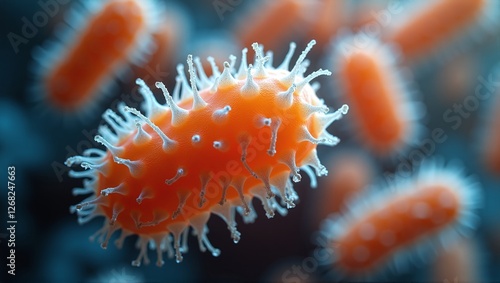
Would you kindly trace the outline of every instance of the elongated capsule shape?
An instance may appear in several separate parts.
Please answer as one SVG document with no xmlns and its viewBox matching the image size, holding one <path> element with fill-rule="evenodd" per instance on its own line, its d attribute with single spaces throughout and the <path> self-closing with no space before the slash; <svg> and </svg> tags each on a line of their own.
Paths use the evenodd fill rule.
<svg viewBox="0 0 500 283">
<path fill-rule="evenodd" d="M 479 34 L 489 30 L 494 30 L 498 24 L 499 8 L 497 1 L 491 0 L 438 0 L 436 1 L 417 1 L 405 9 L 411 14 L 403 13 L 390 23 L 384 36 L 384 40 L 391 42 L 398 46 L 407 60 L 413 60 L 418 59 L 437 51 L 444 47 L 452 44 L 456 45 L 460 39 L 473 32 L 475 37 Z"/>
<path fill-rule="evenodd" d="M 336 68 L 335 78 L 340 90 L 340 99 L 350 105 L 352 112 L 352 121 L 360 143 L 379 156 L 388 156 L 404 151 L 409 145 L 413 144 L 420 133 L 421 127 L 419 120 L 424 112 L 420 103 L 415 102 L 411 95 L 408 81 L 412 78 L 405 78 L 390 47 L 375 39 L 366 38 L 362 33 L 355 35 L 349 35 L 339 39 L 333 50 L 333 64 Z"/>
<path fill-rule="evenodd" d="M 291 183 L 301 181 L 300 169 L 320 176 L 328 173 L 316 155 L 317 144 L 336 145 L 340 140 L 326 132 L 326 127 L 346 114 L 349 107 L 345 105 L 331 114 L 308 83 L 317 76 L 331 74 L 323 69 L 304 77 L 304 58 L 315 43 L 313 40 L 302 53 L 291 70 L 287 68 L 275 69 L 267 64 L 261 47 L 255 42 L 252 46 L 257 55 L 254 64 L 248 67 L 244 56 L 238 70 L 225 61 L 223 72 L 208 78 L 191 54 L 187 58 L 189 82 L 184 73 L 180 73 L 172 95 L 162 82 L 155 85 L 165 98 L 167 105 L 157 103 L 152 92 L 141 79 L 137 81 L 144 99 L 143 111 L 120 104 L 118 108 L 119 114 L 109 110 L 102 115 L 113 131 L 105 126 L 94 139 L 105 147 L 106 151 L 95 149 L 67 160 L 66 165 L 80 164 L 87 171 L 71 171 L 70 176 L 88 179 L 82 188 L 74 192 L 92 195 L 88 198 L 70 209 L 79 213 L 79 222 L 84 223 L 97 216 L 104 216 L 106 220 L 102 231 L 102 247 L 107 247 L 109 239 L 116 230 L 122 230 L 121 240 L 132 233 L 139 236 L 139 257 L 131 263 L 136 266 L 147 262 L 147 243 L 152 240 L 158 252 L 157 266 L 163 265 L 162 255 L 165 249 L 180 262 L 187 243 L 187 234 L 192 227 L 197 237 L 201 251 L 209 251 L 216 257 L 221 252 L 208 241 L 206 223 L 213 213 L 225 219 L 234 242 L 238 242 L 241 235 L 236 228 L 235 213 L 239 212 L 248 223 L 256 217 L 251 201 L 255 197 L 260 199 L 268 217 L 273 217 L 276 211 L 284 216 L 298 198 Z M 279 93 L 287 93 L 289 103 L 283 104 Z M 275 194 L 281 198 L 281 205 L 276 201 Z"/>
<path fill-rule="evenodd" d="M 384 189 L 375 189 L 371 195 L 364 194 L 350 204 L 349 211 L 339 218 L 334 217 L 324 222 L 322 233 L 328 240 L 329 245 L 328 249 L 334 249 L 335 256 L 332 263 L 338 271 L 344 275 L 353 277 L 372 274 L 384 269 L 387 265 L 399 266 L 404 265 L 407 258 L 411 258 L 413 253 L 425 255 L 441 243 L 449 243 L 460 235 L 467 235 L 478 223 L 475 213 L 480 204 L 481 199 L 478 185 L 460 175 L 460 169 L 450 166 L 446 168 L 436 163 L 424 162 L 416 175 L 410 178 L 403 178 Z"/>
<path fill-rule="evenodd" d="M 35 49 L 33 55 L 37 65 L 35 70 L 38 81 L 33 94 L 37 96 L 36 100 L 42 100 L 51 108 L 67 115 L 85 113 L 92 109 L 113 84 L 113 79 L 126 71 L 129 63 L 139 64 L 150 51 L 150 46 L 157 19 L 153 6 L 156 2 L 148 0 L 110 0 L 108 1 L 91 1 L 84 3 L 84 7 L 77 6 L 67 16 L 68 25 L 60 29 L 57 39 Z"/>
</svg>

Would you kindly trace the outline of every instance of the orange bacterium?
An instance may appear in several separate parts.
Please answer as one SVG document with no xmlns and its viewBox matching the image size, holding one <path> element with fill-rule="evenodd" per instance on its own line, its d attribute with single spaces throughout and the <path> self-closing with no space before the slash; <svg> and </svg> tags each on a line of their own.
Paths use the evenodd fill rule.
<svg viewBox="0 0 500 283">
<path fill-rule="evenodd" d="M 108 1 L 89 1 L 82 7 L 75 8 L 67 17 L 68 26 L 59 30 L 57 41 L 50 42 L 34 50 L 34 59 L 39 65 L 37 72 L 39 82 L 36 87 L 36 95 L 60 112 L 68 114 L 87 112 L 93 107 L 100 98 L 99 94 L 104 92 L 112 85 L 114 76 L 119 75 L 127 70 L 125 66 L 130 62 L 139 63 L 149 51 L 151 42 L 151 32 L 156 22 L 154 8 L 151 1 L 128 0 L 110 0 Z"/>
<path fill-rule="evenodd" d="M 252 46 L 257 56 L 253 64 L 247 66 L 246 49 L 242 52 L 241 64 L 237 70 L 227 61 L 221 73 L 208 77 L 190 54 L 187 59 L 189 79 L 181 72 L 172 95 L 160 81 L 155 85 L 163 94 L 168 105 L 159 104 L 143 81 L 138 80 L 144 100 L 142 111 L 120 104 L 117 113 L 108 109 L 102 116 L 110 127 L 102 127 L 95 139 L 108 150 L 89 149 L 83 155 L 69 158 L 65 163 L 69 166 L 80 164 L 86 171 L 70 171 L 70 176 L 85 179 L 83 188 L 74 189 L 74 194 L 91 194 L 82 202 L 70 208 L 78 214 L 80 223 L 84 223 L 97 216 L 105 217 L 103 228 L 96 233 L 101 237 L 102 248 L 106 248 L 111 235 L 121 229 L 118 245 L 129 235 L 138 234 L 139 254 L 133 265 L 148 263 L 147 249 L 149 241 L 156 249 L 158 266 L 162 266 L 164 250 L 180 262 L 187 243 L 187 236 L 191 229 L 197 237 L 201 251 L 209 251 L 216 257 L 221 252 L 213 246 L 207 236 L 207 222 L 213 213 L 224 219 L 235 243 L 241 239 L 236 226 L 235 213 L 239 211 L 245 217 L 251 217 L 253 197 L 260 199 L 268 218 L 293 206 L 297 197 L 292 184 L 301 180 L 300 169 L 315 173 L 311 178 L 326 174 L 327 170 L 320 162 L 316 152 L 317 144 L 336 145 L 340 140 L 325 131 L 326 127 L 348 112 L 346 104 L 332 114 L 310 85 L 310 81 L 319 76 L 332 74 L 326 70 L 318 70 L 304 77 L 304 59 L 315 43 L 313 40 L 300 55 L 290 71 L 289 60 L 293 55 L 293 49 L 278 69 L 268 65 L 261 46 L 255 42 Z M 275 194 L 281 198 L 281 205 L 276 199 Z"/>
<path fill-rule="evenodd" d="M 477 28 L 487 30 L 491 28 L 498 20 L 498 1 L 492 0 L 439 0 L 435 1 L 416 1 L 406 8 L 406 10 L 413 11 L 411 15 L 405 13 L 391 23 L 388 27 L 384 38 L 387 42 L 391 42 L 400 47 L 402 53 L 407 60 L 411 60 L 422 57 L 440 49 L 444 46 L 447 46 L 459 44 L 458 40 L 465 34 L 470 34 Z"/>
<path fill-rule="evenodd" d="M 412 78 L 403 78 L 403 71 L 399 67 L 390 47 L 374 39 L 360 35 L 345 35 L 334 45 L 333 56 L 334 65 L 336 69 L 335 78 L 340 89 L 341 99 L 350 105 L 352 112 L 352 120 L 357 130 L 359 139 L 365 146 L 378 155 L 386 156 L 403 151 L 410 144 L 414 142 L 420 131 L 418 120 L 424 112 L 420 104 L 412 101 L 408 81 Z"/>
<path fill-rule="evenodd" d="M 369 194 L 363 194 L 349 205 L 349 209 L 342 217 L 329 219 L 323 223 L 322 235 L 326 237 L 330 246 L 325 248 L 333 252 L 332 263 L 341 274 L 349 276 L 357 276 L 373 274 L 391 265 L 397 269 L 405 265 L 411 257 L 426 255 L 439 245 L 451 243 L 457 236 L 465 235 L 478 224 L 475 212 L 480 204 L 480 193 L 478 184 L 468 178 L 464 178 L 457 165 L 445 167 L 437 163 L 423 162 L 420 170 L 411 178 L 402 178 L 382 190 L 375 190 Z"/>
</svg>

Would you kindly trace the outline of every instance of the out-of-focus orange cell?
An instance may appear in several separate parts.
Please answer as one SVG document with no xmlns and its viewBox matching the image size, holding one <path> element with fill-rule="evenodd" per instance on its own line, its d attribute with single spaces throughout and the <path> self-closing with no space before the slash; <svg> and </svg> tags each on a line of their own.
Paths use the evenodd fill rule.
<svg viewBox="0 0 500 283">
<path fill-rule="evenodd" d="M 450 244 L 460 236 L 466 235 L 478 225 L 476 213 L 481 203 L 479 186 L 472 179 L 461 176 L 461 168 L 454 166 L 446 168 L 439 168 L 436 164 L 424 162 L 414 177 L 400 178 L 381 190 L 374 187 L 372 191 L 358 197 L 349 204 L 349 210 L 342 217 L 332 217 L 325 221 L 322 227 L 322 234 L 326 236 L 329 244 L 334 253 L 334 259 L 330 262 L 342 275 L 350 277 L 366 276 L 383 270 L 389 265 L 397 266 L 404 265 L 416 253 L 420 255 L 430 254 L 445 243 Z"/>
<path fill-rule="evenodd" d="M 366 154 L 349 149 L 347 149 L 333 155 L 326 165 L 330 173 L 327 177 L 320 180 L 318 195 L 314 202 L 314 221 L 310 221 L 315 225 L 314 229 L 317 229 L 318 224 L 329 215 L 341 212 L 345 209 L 347 204 L 368 186 L 372 181 L 375 174 L 375 169 L 373 163 Z"/>
<path fill-rule="evenodd" d="M 52 114 L 60 115 L 64 118 L 86 118 L 79 121 L 90 121 L 89 116 L 102 100 L 116 88 L 115 78 L 125 79 L 129 72 L 132 65 L 137 66 L 144 63 L 150 53 L 152 34 L 157 22 L 157 3 L 153 0 L 108 0 L 104 1 L 87 1 L 75 4 L 65 16 L 65 23 L 61 23 L 55 32 L 56 36 L 51 40 L 46 41 L 43 45 L 35 47 L 33 51 L 35 84 L 31 89 L 32 98 Z"/>
<path fill-rule="evenodd" d="M 314 5 L 318 2 L 314 1 L 290 0 L 277 0 L 273 1 L 259 1 L 255 4 L 254 8 L 245 14 L 240 16 L 238 20 L 238 24 L 235 31 L 235 36 L 238 40 L 241 46 L 249 46 L 254 42 L 258 42 L 263 45 L 267 49 L 273 49 L 277 51 L 287 47 L 289 41 L 292 40 L 296 41 L 298 36 L 303 35 L 306 27 L 311 19 L 314 15 Z"/>
<path fill-rule="evenodd" d="M 51 103 L 64 111 L 75 111 L 89 104 L 99 92 L 98 90 L 112 78 L 120 67 L 124 64 L 137 46 L 137 41 L 143 34 L 147 26 L 148 16 L 142 4 L 136 0 L 113 0 L 104 4 L 101 10 L 91 17 L 74 41 L 68 46 L 68 50 L 48 72 L 43 74 L 43 84 Z"/>
<path fill-rule="evenodd" d="M 394 251 L 414 242 L 423 236 L 446 226 L 458 218 L 460 207 L 460 201 L 453 191 L 446 187 L 439 185 L 425 188 L 419 188 L 414 194 L 389 201 L 383 208 L 367 215 L 362 219 L 354 223 L 344 235 L 336 241 L 337 250 L 340 255 L 338 264 L 341 269 L 351 272 L 373 269 L 383 259 L 387 257 Z M 374 231 L 382 232 L 378 241 L 373 241 L 375 236 Z M 440 198 L 446 199 L 445 206 L 440 202 Z"/>
<path fill-rule="evenodd" d="M 361 33 L 356 36 L 349 37 L 337 43 L 334 50 L 334 65 L 337 69 L 336 80 L 341 88 L 342 98 L 352 108 L 351 116 L 357 130 L 360 142 L 377 154 L 386 156 L 404 150 L 405 146 L 411 142 L 417 132 L 418 126 L 416 122 L 418 115 L 420 114 L 408 97 L 410 92 L 404 88 L 406 83 L 402 77 L 390 48 L 380 42 L 366 38 Z"/>
<path fill-rule="evenodd" d="M 500 111 L 498 111 L 500 104 L 500 97 L 498 96 L 500 92 L 497 90 L 494 94 L 495 97 L 491 98 L 494 102 L 494 107 L 491 107 L 490 116 L 485 119 L 487 119 L 485 127 L 486 127 L 486 131 L 484 131 L 483 135 L 482 157 L 483 163 L 490 172 L 495 175 L 500 176 Z"/>
<path fill-rule="evenodd" d="M 461 239 L 445 249 L 441 250 L 438 254 L 433 265 L 433 281 L 438 282 L 446 282 L 446 280 L 451 283 L 480 282 L 478 266 L 479 266 L 478 251 L 473 239 Z"/>
<path fill-rule="evenodd" d="M 440 0 L 436 1 L 423 1 L 418 3 L 419 7 L 405 13 L 400 21 L 395 21 L 390 27 L 384 37 L 387 41 L 398 45 L 407 60 L 420 58 L 438 49 L 444 45 L 454 42 L 455 39 L 465 32 L 473 28 L 475 24 L 483 20 L 491 6 L 491 4 L 497 1 L 485 0 Z"/>
</svg>

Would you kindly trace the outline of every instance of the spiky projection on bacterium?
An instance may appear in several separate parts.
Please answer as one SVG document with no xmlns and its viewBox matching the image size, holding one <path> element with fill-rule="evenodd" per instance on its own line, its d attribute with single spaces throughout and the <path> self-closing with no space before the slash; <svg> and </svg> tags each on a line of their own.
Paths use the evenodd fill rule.
<svg viewBox="0 0 500 283">
<path fill-rule="evenodd" d="M 148 262 L 147 247 L 149 243 L 157 249 L 157 266 L 163 265 L 163 252 L 180 262 L 187 247 L 187 234 L 192 229 L 198 238 L 200 250 L 209 250 L 215 257 L 221 253 L 208 241 L 206 224 L 213 213 L 223 218 L 235 243 L 241 239 L 236 227 L 235 212 L 241 213 L 245 222 L 250 222 L 257 217 L 251 202 L 254 197 L 259 198 L 269 219 L 276 213 L 285 214 L 298 198 L 292 183 L 301 181 L 300 168 L 314 181 L 317 176 L 326 175 L 327 171 L 318 158 L 316 150 L 318 144 L 335 145 L 340 141 L 326 131 L 327 127 L 348 112 L 346 104 L 331 114 L 309 82 L 321 75 L 331 75 L 329 71 L 320 69 L 304 77 L 308 63 L 305 57 L 316 42 L 312 41 L 300 55 L 290 71 L 289 66 L 296 45 L 292 43 L 282 64 L 276 68 L 271 67 L 272 53 L 264 54 L 261 46 L 256 43 L 252 45 L 256 58 L 254 64 L 247 65 L 247 49 L 243 49 L 240 67 L 235 69 L 236 56 L 230 56 L 221 73 L 211 58 L 213 75 L 208 78 L 202 69 L 200 58 L 187 57 L 189 80 L 185 75 L 183 66 L 179 64 L 177 82 L 171 95 L 161 81 L 155 84 L 166 100 L 166 106 L 157 102 L 151 89 L 141 80 L 137 81 L 144 99 L 141 111 L 121 104 L 117 107 L 118 113 L 108 109 L 102 116 L 108 125 L 100 128 L 95 140 L 104 146 L 106 150 L 94 148 L 85 151 L 82 156 L 71 157 L 66 162 L 67 166 L 80 165 L 86 170 L 70 171 L 70 176 L 84 179 L 82 188 L 74 188 L 74 195 L 92 195 L 70 209 L 77 213 L 80 223 L 85 223 L 97 216 L 104 216 L 104 226 L 92 237 L 99 237 L 103 248 L 107 247 L 110 238 L 115 231 L 122 230 L 116 244 L 121 246 L 126 236 L 138 234 L 139 257 L 131 263 L 137 266 Z"/>
</svg>

